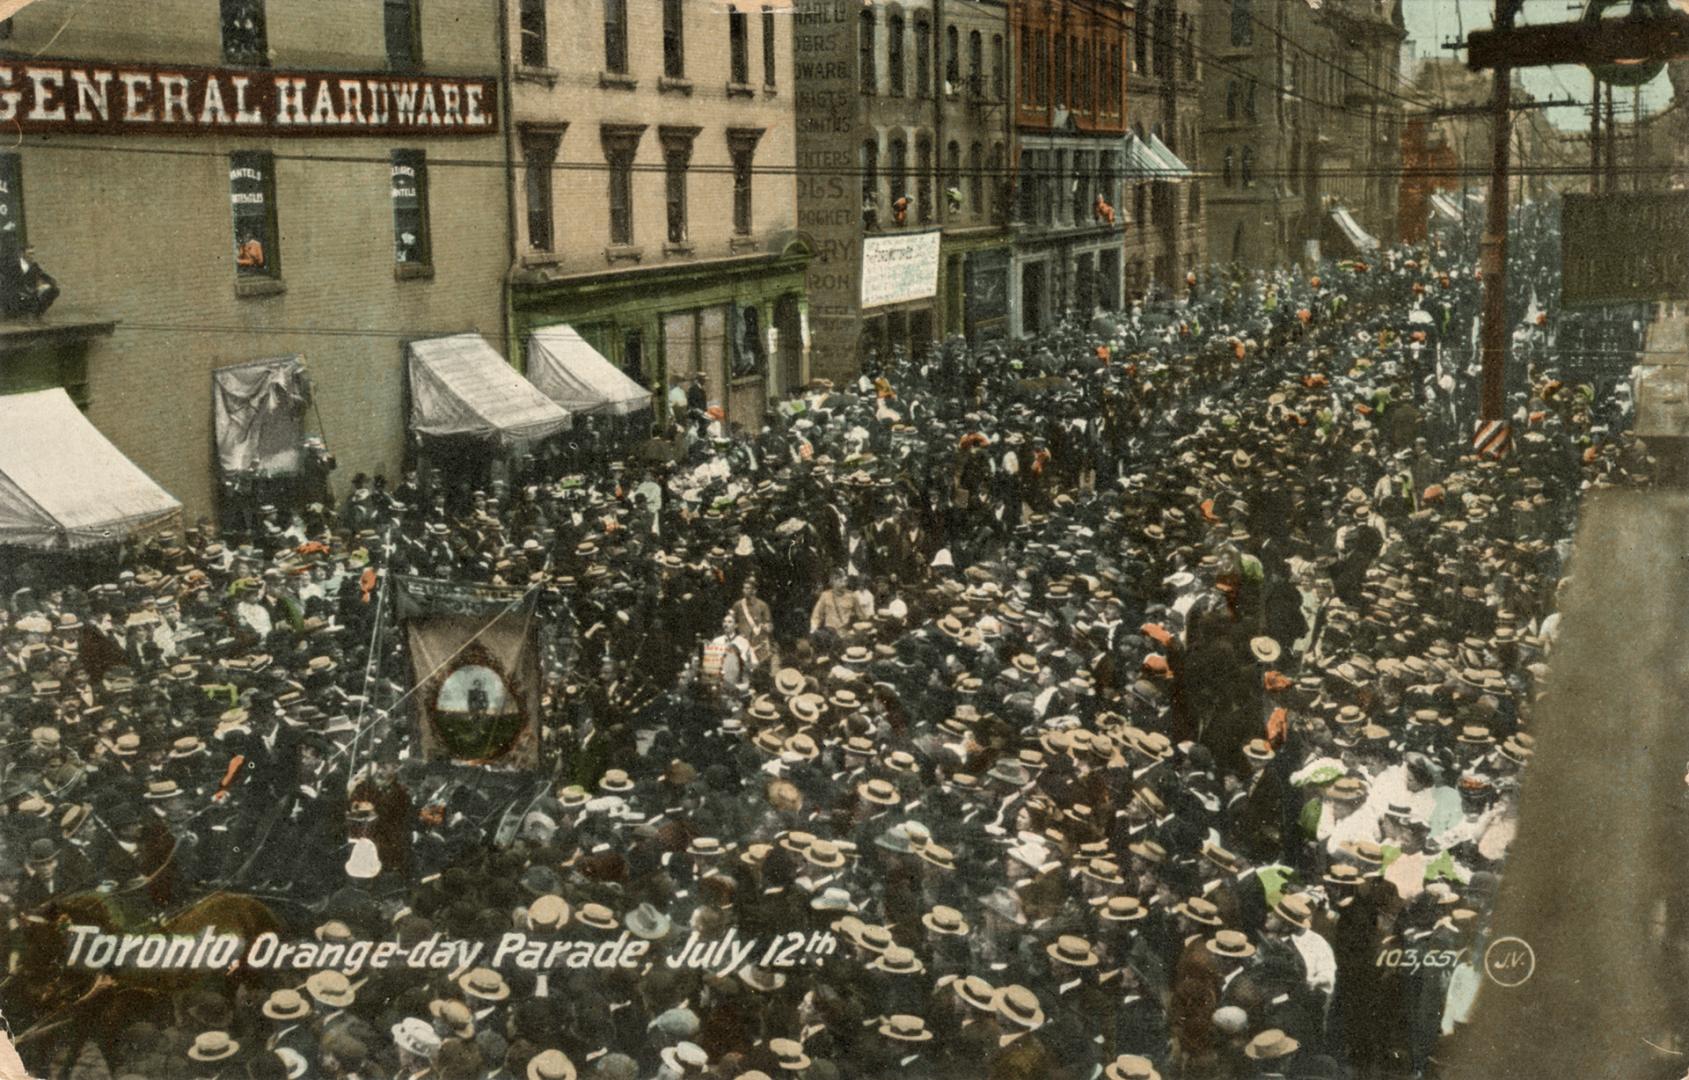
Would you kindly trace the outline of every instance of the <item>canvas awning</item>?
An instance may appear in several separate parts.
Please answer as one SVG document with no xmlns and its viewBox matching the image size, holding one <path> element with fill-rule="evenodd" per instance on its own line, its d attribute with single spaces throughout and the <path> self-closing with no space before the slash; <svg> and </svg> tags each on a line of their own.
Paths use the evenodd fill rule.
<svg viewBox="0 0 1689 1080">
<path fill-rule="evenodd" d="M 62 388 L 0 396 L 0 489 L 0 544 L 47 550 L 82 549 L 121 541 L 133 534 L 153 531 L 180 521 L 181 503 L 144 474 L 87 419 Z"/>
<path fill-rule="evenodd" d="M 1153 133 L 1148 138 L 1149 148 L 1157 158 L 1161 160 L 1171 172 L 1170 176 L 1163 178 L 1176 181 L 1190 178 L 1194 175 L 1192 169 L 1187 165 Z"/>
<path fill-rule="evenodd" d="M 529 337 L 527 377 L 539 391 L 572 414 L 624 416 L 651 407 L 651 392 L 618 369 L 569 325 L 552 325 L 537 330 Z"/>
<path fill-rule="evenodd" d="M 1433 214 L 1452 222 L 1457 222 L 1463 219 L 1461 210 L 1450 197 L 1440 192 L 1433 192 L 1430 196 L 1430 204 Z"/>
<path fill-rule="evenodd" d="M 304 409 L 310 398 L 303 359 L 298 355 L 260 360 L 218 369 L 213 372 L 215 434 L 220 466 L 226 475 L 253 474 L 266 477 L 297 475 L 301 469 Z"/>
<path fill-rule="evenodd" d="M 1125 149 L 1124 179 L 1128 181 L 1145 181 L 1158 180 L 1173 181 L 1181 178 L 1178 169 L 1182 163 L 1178 167 L 1161 156 L 1152 148 L 1151 144 L 1134 133 L 1127 135 L 1124 141 Z M 1187 168 L 1185 174 L 1190 174 Z"/>
<path fill-rule="evenodd" d="M 570 415 L 525 379 L 478 333 L 468 333 L 413 342 L 408 347 L 412 429 L 425 436 L 465 436 L 509 444 L 540 439 L 570 428 Z"/>
<path fill-rule="evenodd" d="M 1373 252 L 1378 249 L 1378 241 L 1363 229 L 1354 219 L 1347 209 L 1340 207 L 1331 209 L 1330 218 L 1338 231 L 1357 253 Z"/>
</svg>

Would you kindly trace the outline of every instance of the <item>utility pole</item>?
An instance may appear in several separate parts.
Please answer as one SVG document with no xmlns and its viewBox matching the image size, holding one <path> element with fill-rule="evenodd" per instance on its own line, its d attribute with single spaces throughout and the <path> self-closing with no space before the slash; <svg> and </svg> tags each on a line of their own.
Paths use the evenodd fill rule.
<svg viewBox="0 0 1689 1080">
<path fill-rule="evenodd" d="M 1606 130 L 1607 146 L 1605 190 L 1610 193 L 1618 191 L 1617 155 L 1617 138 L 1614 105 L 1613 86 L 1609 83 L 1606 87 Z"/>
<path fill-rule="evenodd" d="M 1602 150 L 1601 135 L 1601 85 L 1598 78 L 1592 74 L 1591 123 L 1590 146 L 1591 144 L 1590 193 L 1595 194 L 1599 192 Z"/>
<path fill-rule="evenodd" d="M 1505 412 L 1505 373 L 1509 337 L 1506 313 L 1506 272 L 1508 229 L 1512 68 L 1502 63 L 1494 68 L 1494 87 L 1492 95 L 1492 174 L 1486 212 L 1486 224 L 1479 254 L 1483 285 L 1481 364 L 1480 424 L 1503 421 Z M 1523 0 L 1496 0 L 1494 26 L 1501 31 L 1511 29 Z"/>
</svg>

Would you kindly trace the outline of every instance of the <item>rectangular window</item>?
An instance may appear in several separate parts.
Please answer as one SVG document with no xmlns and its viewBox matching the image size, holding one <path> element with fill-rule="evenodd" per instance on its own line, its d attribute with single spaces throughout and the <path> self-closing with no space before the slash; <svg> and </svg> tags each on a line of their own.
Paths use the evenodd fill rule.
<svg viewBox="0 0 1689 1080">
<path fill-rule="evenodd" d="M 21 172 L 21 157 L 15 153 L 0 153 L 0 241 L 10 245 L 19 252 L 28 247 Z"/>
<path fill-rule="evenodd" d="M 982 171 L 984 167 L 983 146 L 980 142 L 975 142 L 970 145 L 968 165 L 969 177 L 969 200 L 973 213 L 977 216 L 984 208 L 984 179 Z"/>
<path fill-rule="evenodd" d="M 391 192 L 394 216 L 395 258 L 398 263 L 429 265 L 432 261 L 430 240 L 427 173 L 425 152 L 420 150 L 396 150 L 391 153 Z"/>
<path fill-rule="evenodd" d="M 666 77 L 679 79 L 685 77 L 683 0 L 663 0 L 663 37 L 664 73 Z"/>
<path fill-rule="evenodd" d="M 1230 41 L 1233 47 L 1245 47 L 1251 45 L 1253 40 L 1253 17 L 1251 0 L 1231 0 Z"/>
<path fill-rule="evenodd" d="M 733 219 L 735 235 L 748 236 L 753 232 L 752 173 L 753 150 L 749 147 L 735 147 L 732 151 L 733 185 Z"/>
<path fill-rule="evenodd" d="M 277 232 L 273 159 L 271 153 L 259 151 L 243 151 L 230 154 L 230 179 L 237 275 L 244 277 L 280 277 L 280 267 Z"/>
<path fill-rule="evenodd" d="M 931 40 L 930 25 L 924 16 L 917 16 L 914 35 L 916 96 L 924 99 L 931 96 Z"/>
<path fill-rule="evenodd" d="M 554 245 L 553 184 L 553 167 L 560 140 L 557 134 L 529 132 L 523 136 L 527 232 L 529 249 L 537 251 L 551 251 Z"/>
<path fill-rule="evenodd" d="M 864 205 L 865 215 L 877 205 L 878 183 L 878 144 L 871 138 L 862 143 L 859 163 L 861 175 L 862 199 Z"/>
<path fill-rule="evenodd" d="M 268 66 L 268 52 L 264 0 L 220 0 L 221 32 L 223 58 L 226 63 L 250 66 Z"/>
<path fill-rule="evenodd" d="M 894 14 L 889 17 L 887 23 L 887 48 L 889 93 L 898 96 L 904 95 L 905 89 L 904 23 L 903 17 Z"/>
<path fill-rule="evenodd" d="M 420 66 L 421 56 L 419 33 L 418 0 L 384 0 L 384 29 L 387 57 L 389 69 L 395 71 L 414 71 Z"/>
<path fill-rule="evenodd" d="M 893 204 L 907 196 L 907 144 L 902 138 L 895 138 L 890 143 L 889 182 L 889 194 Z"/>
<path fill-rule="evenodd" d="M 764 78 L 764 88 L 773 88 L 777 85 L 776 68 L 777 59 L 776 54 L 777 42 L 776 19 L 772 7 L 764 6 L 761 12 L 761 23 Z"/>
<path fill-rule="evenodd" d="M 634 243 L 634 232 L 632 186 L 632 172 L 638 143 L 644 128 L 638 125 L 619 126 L 605 125 L 601 130 L 601 138 L 608 166 L 608 190 L 610 217 L 610 243 L 614 245 L 630 245 Z"/>
<path fill-rule="evenodd" d="M 743 86 L 749 82 L 748 67 L 748 18 L 746 13 L 741 11 L 735 6 L 729 6 L 728 15 L 730 42 L 730 82 Z"/>
<path fill-rule="evenodd" d="M 690 139 L 664 139 L 667 236 L 669 244 L 680 245 L 688 240 L 687 184 L 691 149 Z"/>
<path fill-rule="evenodd" d="M 546 17 L 545 0 L 521 0 L 519 17 L 520 21 L 520 61 L 523 66 L 531 68 L 542 68 L 547 66 Z"/>
<path fill-rule="evenodd" d="M 625 74 L 627 70 L 627 43 L 626 0 L 604 0 L 605 70 L 613 74 Z"/>
</svg>

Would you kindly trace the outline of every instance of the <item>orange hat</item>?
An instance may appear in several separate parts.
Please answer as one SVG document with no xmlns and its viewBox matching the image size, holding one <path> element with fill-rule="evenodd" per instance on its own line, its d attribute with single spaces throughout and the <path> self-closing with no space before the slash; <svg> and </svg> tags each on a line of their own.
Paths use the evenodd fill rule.
<svg viewBox="0 0 1689 1080">
<path fill-rule="evenodd" d="M 1263 677 L 1264 688 L 1269 692 L 1277 692 L 1289 689 L 1294 685 L 1294 681 L 1286 675 L 1273 670 L 1268 670 Z"/>
<path fill-rule="evenodd" d="M 1170 677 L 1170 669 L 1166 656 L 1159 654 L 1151 654 L 1143 660 L 1142 669 L 1145 673 L 1161 677 Z"/>
<path fill-rule="evenodd" d="M 1212 497 L 1202 501 L 1199 505 L 1199 509 L 1203 518 L 1210 523 L 1216 523 L 1222 520 L 1214 513 L 1214 505 L 1215 501 Z"/>
<path fill-rule="evenodd" d="M 1281 746 L 1288 735 L 1288 715 L 1285 707 L 1274 708 L 1267 721 L 1266 728 L 1266 737 L 1269 744 L 1275 747 Z"/>
<path fill-rule="evenodd" d="M 1156 623 L 1146 623 L 1140 628 L 1140 632 L 1151 639 L 1164 648 L 1171 644 L 1174 639 L 1170 631 L 1165 627 Z"/>
<path fill-rule="evenodd" d="M 1421 501 L 1428 503 L 1441 501 L 1445 494 L 1445 490 L 1443 486 L 1439 484 L 1433 484 L 1426 487 L 1421 495 Z"/>
<path fill-rule="evenodd" d="M 1355 407 L 1358 414 L 1365 415 L 1371 415 L 1374 411 L 1372 407 L 1365 403 L 1357 403 Z"/>
</svg>

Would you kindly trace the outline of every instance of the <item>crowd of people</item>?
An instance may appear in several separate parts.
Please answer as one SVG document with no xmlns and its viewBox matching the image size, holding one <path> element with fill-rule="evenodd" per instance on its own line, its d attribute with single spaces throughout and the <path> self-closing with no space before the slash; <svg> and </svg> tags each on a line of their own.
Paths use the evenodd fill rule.
<svg viewBox="0 0 1689 1080">
<path fill-rule="evenodd" d="M 1470 453 L 1470 330 L 1480 288 L 1468 253 L 1419 248 L 1307 271 L 1217 275 L 1164 317 L 1138 310 L 1020 343 L 871 358 L 859 381 L 813 384 L 746 435 L 708 424 L 675 433 L 675 461 L 608 461 L 589 475 L 535 475 L 460 493 L 361 481 L 342 506 L 267 513 L 247 537 L 203 526 L 138 547 L 111 581 L 15 581 L 0 624 L 0 720 L 7 743 L 0 864 L 10 959 L 0 1005 L 24 1058 L 41 1077 L 737 1080 L 917 1077 L 1003 1080 L 1422 1076 L 1479 991 L 1488 912 L 1511 839 L 1579 496 L 1591 486 L 1648 483 L 1649 459 L 1612 403 L 1557 376 L 1546 348 L 1517 392 L 1512 452 L 1499 461 Z M 517 587 L 536 598 L 544 661 L 541 772 L 424 761 L 406 702 L 416 676 L 385 597 L 393 573 Z M 537 938 L 648 941 L 645 969 L 95 972 L 65 966 L 69 925 L 195 927 L 220 920 L 305 941 Z M 817 945 L 807 962 L 702 971 L 665 964 L 689 938 L 769 941 L 794 932 Z M 1435 953 L 1451 962 L 1408 966 L 1387 958 Z"/>
</svg>

